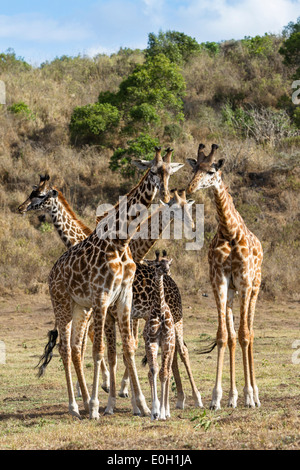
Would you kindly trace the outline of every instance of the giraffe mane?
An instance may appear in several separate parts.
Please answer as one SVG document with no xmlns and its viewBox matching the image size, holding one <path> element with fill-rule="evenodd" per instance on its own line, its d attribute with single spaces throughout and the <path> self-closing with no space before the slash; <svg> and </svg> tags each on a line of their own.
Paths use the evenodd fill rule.
<svg viewBox="0 0 300 470">
<path fill-rule="evenodd" d="M 78 225 L 83 231 L 87 236 L 91 234 L 92 232 L 93 231 L 80 220 L 78 218 L 63 195 L 61 191 L 60 192 L 57 188 L 53 188 L 56 189 L 58 192 L 58 198 L 70 216 L 71 219 L 75 220 Z"/>
</svg>

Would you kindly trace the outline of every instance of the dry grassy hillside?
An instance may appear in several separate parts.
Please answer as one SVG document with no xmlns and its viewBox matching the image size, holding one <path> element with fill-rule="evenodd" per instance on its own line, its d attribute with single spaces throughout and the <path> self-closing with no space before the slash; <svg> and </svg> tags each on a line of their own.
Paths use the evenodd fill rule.
<svg viewBox="0 0 300 470">
<path fill-rule="evenodd" d="M 71 145 L 68 126 L 74 107 L 96 102 L 100 91 L 116 91 L 121 81 L 144 59 L 141 51 L 134 51 L 128 55 L 120 53 L 111 57 L 101 56 L 94 59 L 78 58 L 69 61 L 58 60 L 39 68 L 23 68 L 17 64 L 0 69 L 0 79 L 5 82 L 7 91 L 7 104 L 0 107 L 0 294 L 19 292 L 34 294 L 47 291 L 47 275 L 52 265 L 65 249 L 50 224 L 40 222 L 37 214 L 31 213 L 22 218 L 16 211 L 18 205 L 26 199 L 33 185 L 39 181 L 39 175 L 48 171 L 54 183 L 64 194 L 76 212 L 89 226 L 93 228 L 96 206 L 102 202 L 115 202 L 120 194 L 125 194 L 137 180 L 139 175 L 127 180 L 109 169 L 109 159 L 113 152 L 114 143 L 109 147 L 97 145 L 77 147 Z M 181 127 L 182 133 L 172 141 L 167 137 L 161 139 L 161 146 L 172 145 L 176 161 L 184 161 L 188 157 L 194 157 L 200 141 L 208 145 L 218 143 L 220 156 L 225 157 L 224 177 L 237 207 L 250 229 L 263 241 L 264 253 L 262 296 L 269 298 L 289 298 L 299 300 L 300 233 L 299 206 L 300 177 L 299 172 L 299 137 L 284 137 L 270 144 L 259 142 L 250 136 L 242 137 L 224 124 L 221 108 L 230 96 L 268 107 L 275 106 L 282 95 L 289 93 L 290 82 L 278 53 L 262 58 L 240 57 L 238 48 L 233 54 L 228 43 L 222 54 L 216 57 L 203 53 L 186 64 L 182 72 L 187 86 L 184 101 L 185 120 Z M 196 201 L 205 204 L 205 245 L 200 252 L 183 252 L 184 241 L 160 243 L 159 246 L 166 246 L 175 260 L 173 273 L 184 292 L 204 292 L 208 286 L 207 259 L 207 246 L 216 229 L 215 211 L 209 190 L 196 195 Z M 186 187 L 191 176 L 190 167 L 186 166 L 171 179 L 171 187 Z M 31 113 L 14 114 L 9 109 L 10 105 L 24 101 Z M 118 134 L 115 139 L 118 146 Z"/>
</svg>

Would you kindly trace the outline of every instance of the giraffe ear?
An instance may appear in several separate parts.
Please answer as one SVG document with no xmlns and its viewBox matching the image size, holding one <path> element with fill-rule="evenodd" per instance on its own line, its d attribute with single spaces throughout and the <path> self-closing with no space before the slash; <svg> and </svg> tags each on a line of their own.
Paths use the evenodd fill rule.
<svg viewBox="0 0 300 470">
<path fill-rule="evenodd" d="M 143 160 L 132 160 L 132 162 L 131 163 L 139 169 L 141 170 L 145 170 L 151 168 L 149 167 L 153 166 L 153 161 Z"/>
<path fill-rule="evenodd" d="M 188 206 L 190 206 L 194 204 L 196 202 L 192 199 L 189 199 L 187 202 Z"/>
<path fill-rule="evenodd" d="M 214 165 L 216 169 L 217 172 L 223 165 L 225 161 L 225 159 L 221 159 L 216 163 Z"/>
<path fill-rule="evenodd" d="M 170 174 L 174 174 L 176 172 L 185 165 L 183 164 L 185 163 L 178 163 L 174 162 L 169 164 L 170 166 Z"/>
<path fill-rule="evenodd" d="M 187 161 L 189 163 L 193 170 L 195 170 L 197 164 L 197 160 L 192 158 L 188 158 Z"/>
<path fill-rule="evenodd" d="M 58 191 L 54 189 L 52 189 L 49 195 L 50 197 L 57 198 L 58 196 Z"/>
</svg>

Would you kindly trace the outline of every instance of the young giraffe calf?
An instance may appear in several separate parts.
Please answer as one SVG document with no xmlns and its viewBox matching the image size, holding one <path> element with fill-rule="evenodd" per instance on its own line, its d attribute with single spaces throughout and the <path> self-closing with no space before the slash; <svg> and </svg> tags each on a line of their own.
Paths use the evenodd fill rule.
<svg viewBox="0 0 300 470">
<path fill-rule="evenodd" d="M 173 317 L 169 307 L 165 300 L 163 277 L 169 273 L 172 260 L 165 257 L 160 259 L 158 255 L 153 265 L 155 270 L 154 280 L 156 288 L 154 295 L 151 312 L 146 322 L 143 335 L 144 336 L 147 361 L 149 365 L 149 371 L 148 375 L 151 389 L 152 402 L 151 419 L 155 420 L 159 418 L 163 420 L 170 416 L 169 395 L 169 387 L 173 360 L 175 349 L 175 331 Z M 157 357 L 159 346 L 161 347 L 161 368 L 159 372 L 159 376 L 161 385 L 161 401 L 158 400 L 157 385 L 158 364 Z"/>
</svg>

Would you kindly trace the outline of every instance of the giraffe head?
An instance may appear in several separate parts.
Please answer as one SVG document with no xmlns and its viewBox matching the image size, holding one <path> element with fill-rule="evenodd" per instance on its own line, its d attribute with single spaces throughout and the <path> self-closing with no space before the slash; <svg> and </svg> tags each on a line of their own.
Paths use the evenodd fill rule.
<svg viewBox="0 0 300 470">
<path fill-rule="evenodd" d="M 158 277 L 165 275 L 170 275 L 170 267 L 172 263 L 173 260 L 168 258 L 166 250 L 163 250 L 162 254 L 162 258 L 160 255 L 160 251 L 158 250 L 157 249 L 155 253 L 156 257 L 154 261 L 153 261 L 152 265 L 155 269 L 155 272 Z"/>
<path fill-rule="evenodd" d="M 219 145 L 213 144 L 211 148 L 211 152 L 206 156 L 203 151 L 205 144 L 199 144 L 197 159 L 187 159 L 193 170 L 194 175 L 188 186 L 187 191 L 189 193 L 193 193 L 200 189 L 207 188 L 212 186 L 216 186 L 220 181 L 221 177 L 221 172 L 219 171 L 222 166 L 224 162 L 224 159 L 221 159 L 216 162 L 214 160 L 214 156 L 217 149 Z"/>
<path fill-rule="evenodd" d="M 195 201 L 191 199 L 187 200 L 186 197 L 186 192 L 184 189 L 180 190 L 174 189 L 170 191 L 173 196 L 166 205 L 163 201 L 159 201 L 165 206 L 170 206 L 168 207 L 172 209 L 171 213 L 171 217 L 174 219 L 180 220 L 190 229 L 194 229 L 194 222 L 191 213 L 190 209 L 192 205 L 193 205 Z"/>
<path fill-rule="evenodd" d="M 22 214 L 26 213 L 27 211 L 34 210 L 47 210 L 47 208 L 51 206 L 53 202 L 53 197 L 55 200 L 58 196 L 58 191 L 51 186 L 49 182 L 50 176 L 46 174 L 45 176 L 40 176 L 40 181 L 38 185 L 33 185 L 33 190 L 27 199 L 18 207 L 18 211 Z"/>
<path fill-rule="evenodd" d="M 155 147 L 156 155 L 152 161 L 142 160 L 134 160 L 132 163 L 140 169 L 143 170 L 150 169 L 149 173 L 157 188 L 160 192 L 160 196 L 164 203 L 168 203 L 170 199 L 170 195 L 168 187 L 169 181 L 170 176 L 184 166 L 184 163 L 171 162 L 171 158 L 173 150 L 169 147 L 166 151 L 166 154 L 162 157 L 160 147 Z"/>
</svg>

